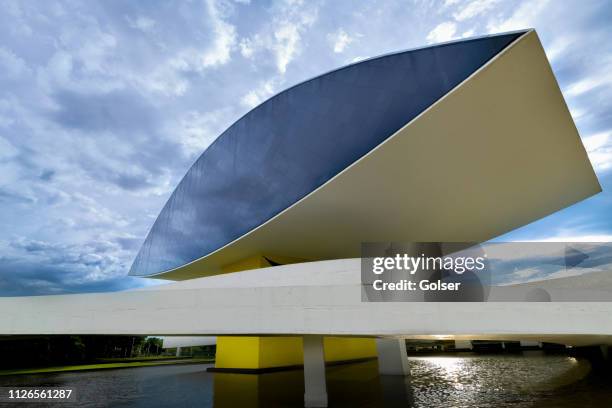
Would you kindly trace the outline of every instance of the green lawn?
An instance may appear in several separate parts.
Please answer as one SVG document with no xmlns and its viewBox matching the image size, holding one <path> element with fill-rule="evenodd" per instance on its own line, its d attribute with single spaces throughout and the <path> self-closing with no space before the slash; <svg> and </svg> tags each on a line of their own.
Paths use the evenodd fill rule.
<svg viewBox="0 0 612 408">
<path fill-rule="evenodd" d="M 156 361 L 171 360 L 178 360 L 191 359 L 194 357 L 188 356 L 183 356 L 179 357 L 171 356 L 140 356 L 142 357 L 114 358 L 100 358 L 96 359 L 96 363 L 112 363 L 135 362 Z"/>
<path fill-rule="evenodd" d="M 0 376 L 27 374 L 79 371 L 91 370 L 114 369 L 151 366 L 179 364 L 212 363 L 215 359 L 185 358 L 178 359 L 174 358 L 152 358 L 147 361 L 135 361 L 93 364 L 49 367 L 0 370 Z"/>
</svg>

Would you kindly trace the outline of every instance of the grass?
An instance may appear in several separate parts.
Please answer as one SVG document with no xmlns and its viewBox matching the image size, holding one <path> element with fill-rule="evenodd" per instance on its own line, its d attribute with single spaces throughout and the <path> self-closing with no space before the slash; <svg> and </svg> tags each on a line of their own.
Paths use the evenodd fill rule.
<svg viewBox="0 0 612 408">
<path fill-rule="evenodd" d="M 94 364 L 76 365 L 61 366 L 34 368 L 0 370 L 0 376 L 47 373 L 85 371 L 111 369 L 130 368 L 165 365 L 182 364 L 213 363 L 215 359 L 197 358 L 150 358 L 149 361 L 134 361 Z"/>
<path fill-rule="evenodd" d="M 156 361 L 171 360 L 180 360 L 191 359 L 194 357 L 188 356 L 182 356 L 178 357 L 174 356 L 143 356 L 139 357 L 105 358 L 100 358 L 96 359 L 96 363 L 112 363 L 135 362 Z M 197 357 L 201 359 L 203 357 Z"/>
</svg>

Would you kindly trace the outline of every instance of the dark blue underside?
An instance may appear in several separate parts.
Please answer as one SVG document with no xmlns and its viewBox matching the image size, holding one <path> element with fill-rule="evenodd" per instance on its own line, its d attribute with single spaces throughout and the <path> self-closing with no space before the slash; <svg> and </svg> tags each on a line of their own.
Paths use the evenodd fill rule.
<svg viewBox="0 0 612 408">
<path fill-rule="evenodd" d="M 331 72 L 295 86 L 270 99 L 244 116 L 223 133 L 201 156 L 179 184 L 153 226 L 131 268 L 130 275 L 151 275 L 178 267 L 209 254 L 257 227 L 317 188 L 378 145 L 452 89 L 523 33 L 513 33 L 469 40 L 409 51 L 372 59 Z"/>
</svg>

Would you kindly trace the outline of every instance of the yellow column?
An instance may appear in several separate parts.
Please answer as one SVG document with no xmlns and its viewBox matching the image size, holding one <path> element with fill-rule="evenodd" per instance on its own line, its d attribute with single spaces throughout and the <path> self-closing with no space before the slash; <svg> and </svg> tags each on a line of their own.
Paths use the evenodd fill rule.
<svg viewBox="0 0 612 408">
<path fill-rule="evenodd" d="M 245 337 L 219 336 L 217 340 L 217 346 L 215 370 L 224 371 L 247 372 L 263 372 L 283 368 L 299 366 L 303 364 L 302 337 Z M 376 346 L 375 339 L 371 338 L 327 337 L 324 340 L 325 358 L 327 362 L 335 362 L 355 360 L 376 357 Z M 274 257 L 254 256 L 224 267 L 226 273 L 272 266 L 272 264 L 283 264 L 303 261 L 284 257 Z"/>
</svg>

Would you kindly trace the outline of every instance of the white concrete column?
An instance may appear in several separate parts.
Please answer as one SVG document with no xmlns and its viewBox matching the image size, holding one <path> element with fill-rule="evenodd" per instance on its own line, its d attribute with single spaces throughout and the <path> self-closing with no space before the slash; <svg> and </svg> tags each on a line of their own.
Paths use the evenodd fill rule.
<svg viewBox="0 0 612 408">
<path fill-rule="evenodd" d="M 323 336 L 315 335 L 304 335 L 303 340 L 304 370 L 304 388 L 305 386 L 304 403 L 304 407 L 327 407 L 328 402 L 326 386 L 325 359 L 323 341 Z"/>
<path fill-rule="evenodd" d="M 466 349 L 472 350 L 473 348 L 472 344 L 470 340 L 454 340 L 455 350 L 468 350 Z"/>
<path fill-rule="evenodd" d="M 406 347 L 404 339 L 376 339 L 377 345 L 379 373 L 382 375 L 401 375 L 406 376 L 410 375 L 409 365 L 407 357 Z"/>
<path fill-rule="evenodd" d="M 176 350 L 176 357 L 180 357 L 181 351 L 181 347 L 177 347 Z"/>
</svg>

